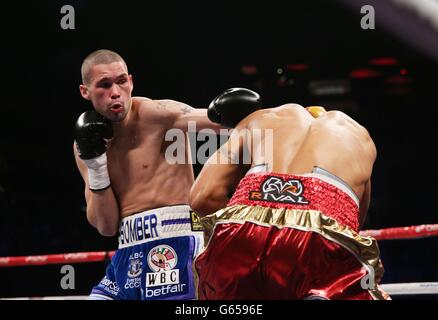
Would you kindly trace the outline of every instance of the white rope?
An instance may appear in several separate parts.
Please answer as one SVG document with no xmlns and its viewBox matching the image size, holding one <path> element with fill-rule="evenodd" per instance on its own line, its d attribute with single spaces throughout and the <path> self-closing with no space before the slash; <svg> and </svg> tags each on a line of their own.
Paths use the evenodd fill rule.
<svg viewBox="0 0 438 320">
<path fill-rule="evenodd" d="M 408 295 L 431 294 L 438 294 L 438 282 L 417 282 L 415 283 L 399 283 L 385 284 L 381 284 L 380 287 L 384 290 L 390 295 Z M 0 300 L 87 300 L 89 296 L 57 296 L 35 297 L 28 297 L 6 298 L 0 298 Z"/>
<path fill-rule="evenodd" d="M 380 285 L 382 289 L 386 291 L 390 295 L 406 295 L 429 294 L 438 294 L 438 282 L 417 282 L 415 283 L 400 283 L 384 284 Z"/>
</svg>

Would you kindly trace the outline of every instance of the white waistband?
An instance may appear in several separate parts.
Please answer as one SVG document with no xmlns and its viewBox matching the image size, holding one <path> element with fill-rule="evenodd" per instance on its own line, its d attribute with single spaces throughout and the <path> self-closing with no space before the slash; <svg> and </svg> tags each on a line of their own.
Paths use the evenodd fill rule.
<svg viewBox="0 0 438 320">
<path fill-rule="evenodd" d="M 119 230 L 119 249 L 128 247 L 160 239 L 167 238 L 189 235 L 192 234 L 191 214 L 189 205 L 177 205 L 148 210 L 126 217 L 121 220 Z"/>
<path fill-rule="evenodd" d="M 251 168 L 247 171 L 246 175 L 254 173 L 266 172 L 268 169 L 268 165 L 266 164 L 260 164 Z"/>
<path fill-rule="evenodd" d="M 330 172 L 320 168 L 317 169 L 321 169 L 320 170 L 305 174 L 302 174 L 302 176 L 309 177 L 314 177 L 324 181 L 333 185 L 349 195 L 359 208 L 359 199 L 357 196 L 348 184 L 336 176 L 330 173 Z"/>
</svg>

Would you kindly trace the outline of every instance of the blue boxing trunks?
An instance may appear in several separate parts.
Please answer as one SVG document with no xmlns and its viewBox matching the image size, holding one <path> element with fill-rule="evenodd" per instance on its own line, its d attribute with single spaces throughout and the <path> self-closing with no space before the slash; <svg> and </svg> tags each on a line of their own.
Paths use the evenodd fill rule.
<svg viewBox="0 0 438 320">
<path fill-rule="evenodd" d="M 177 205 L 150 210 L 132 215 L 121 220 L 119 232 L 119 247 L 106 270 L 106 274 L 99 284 L 93 288 L 89 298 L 92 299 L 163 300 L 195 299 L 195 292 L 192 268 L 192 264 L 194 259 L 203 247 L 203 233 L 196 225 L 188 205 Z"/>
</svg>

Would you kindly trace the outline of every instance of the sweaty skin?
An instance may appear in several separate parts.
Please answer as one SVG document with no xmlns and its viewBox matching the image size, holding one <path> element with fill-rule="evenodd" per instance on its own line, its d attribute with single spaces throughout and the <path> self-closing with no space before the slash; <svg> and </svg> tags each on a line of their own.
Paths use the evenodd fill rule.
<svg viewBox="0 0 438 320">
<path fill-rule="evenodd" d="M 154 208 L 179 204 L 188 204 L 190 189 L 194 180 L 192 165 L 187 160 L 190 153 L 189 145 L 184 138 L 186 159 L 185 164 L 170 164 L 165 158 L 166 147 L 176 141 L 165 141 L 166 132 L 171 129 L 179 129 L 187 133 L 189 121 L 196 121 L 196 130 L 210 128 L 219 131 L 220 126 L 209 121 L 206 109 L 196 109 L 174 100 L 155 100 L 139 97 L 130 97 L 133 88 L 132 77 L 128 73 L 124 62 L 114 62 L 109 64 L 99 64 L 92 67 L 90 84 L 80 86 L 81 93 L 84 98 L 91 101 L 95 110 L 107 118 L 112 122 L 114 137 L 108 142 L 107 149 L 108 170 L 111 183 L 110 188 L 102 191 L 90 191 L 88 185 L 87 168 L 85 164 L 78 156 L 77 149 L 73 148 L 77 165 L 85 182 L 85 196 L 87 203 L 87 217 L 90 223 L 98 229 L 101 234 L 110 236 L 116 233 L 120 219 L 135 213 Z"/>
<path fill-rule="evenodd" d="M 370 179 L 374 162 L 376 158 L 376 148 L 367 130 L 345 114 L 339 111 L 330 111 L 317 118 L 313 118 L 308 111 L 298 104 L 287 104 L 275 108 L 263 109 L 253 113 L 240 122 L 226 143 L 207 161 L 196 180 L 191 190 L 190 201 L 191 206 L 199 215 L 204 216 L 225 207 L 229 199 L 229 195 L 233 193 L 239 181 L 251 167 L 261 164 L 267 164 L 270 172 L 289 174 L 301 174 L 310 173 L 315 165 L 339 177 L 349 185 L 360 200 L 360 226 L 364 222 L 369 205 L 371 184 Z M 254 129 L 272 129 L 273 137 L 273 153 L 272 157 L 260 151 L 264 143 L 254 143 L 251 134 L 240 134 L 236 132 L 254 132 Z M 232 158 L 241 157 L 245 149 L 251 151 L 251 165 L 239 164 L 216 164 L 225 157 Z"/>
</svg>

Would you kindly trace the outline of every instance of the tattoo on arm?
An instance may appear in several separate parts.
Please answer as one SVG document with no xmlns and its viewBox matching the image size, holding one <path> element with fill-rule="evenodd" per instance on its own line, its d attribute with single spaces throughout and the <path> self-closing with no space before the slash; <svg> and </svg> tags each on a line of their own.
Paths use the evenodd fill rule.
<svg viewBox="0 0 438 320">
<path fill-rule="evenodd" d="M 191 108 L 185 105 L 181 105 L 180 109 L 183 114 L 184 115 L 190 113 L 191 113 L 192 109 L 191 111 Z"/>
<path fill-rule="evenodd" d="M 159 110 L 167 110 L 169 109 L 169 105 L 176 107 L 179 107 L 179 109 L 182 113 L 184 115 L 192 112 L 192 108 L 182 103 L 178 102 L 175 103 L 174 101 L 157 101 L 157 103 L 156 108 Z"/>
<path fill-rule="evenodd" d="M 235 153 L 231 151 L 227 148 L 220 148 L 220 152 L 227 160 L 226 159 L 226 164 L 238 164 L 239 162 L 239 156 Z M 220 161 L 222 162 L 221 159 Z"/>
<path fill-rule="evenodd" d="M 168 102 L 161 101 L 157 101 L 156 109 L 157 108 L 159 110 L 167 110 L 167 108 Z"/>
</svg>

